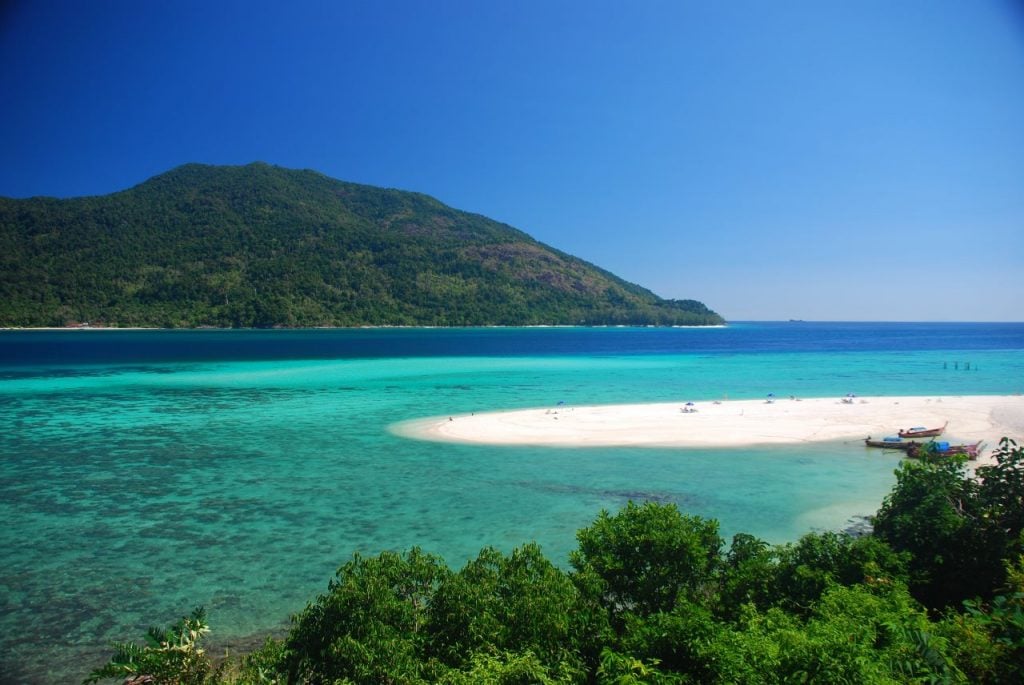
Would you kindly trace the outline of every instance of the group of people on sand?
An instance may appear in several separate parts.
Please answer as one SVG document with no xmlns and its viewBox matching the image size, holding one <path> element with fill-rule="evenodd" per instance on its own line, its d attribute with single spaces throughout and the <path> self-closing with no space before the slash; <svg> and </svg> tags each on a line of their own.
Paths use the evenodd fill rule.
<svg viewBox="0 0 1024 685">
<path fill-rule="evenodd" d="M 681 413 L 697 413 L 698 411 L 693 402 L 688 402 L 685 406 L 680 409 Z M 768 404 L 774 404 L 776 397 L 774 393 L 769 393 L 766 398 L 765 402 Z M 842 400 L 845 403 L 852 403 L 855 396 L 852 393 Z M 792 401 L 801 401 L 801 399 L 793 394 L 788 397 Z M 721 401 L 716 400 L 711 403 L 716 405 L 720 405 Z"/>
</svg>

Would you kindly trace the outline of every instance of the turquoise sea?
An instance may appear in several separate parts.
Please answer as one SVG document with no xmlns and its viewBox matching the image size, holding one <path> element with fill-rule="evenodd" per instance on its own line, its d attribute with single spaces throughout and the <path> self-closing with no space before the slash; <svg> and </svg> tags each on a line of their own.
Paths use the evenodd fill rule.
<svg viewBox="0 0 1024 685">
<path fill-rule="evenodd" d="M 395 329 L 266 331 L 0 331 L 0 636 L 0 682 L 22 683 L 77 682 L 107 658 L 111 640 L 140 639 L 147 626 L 167 624 L 199 604 L 207 607 L 215 644 L 242 644 L 280 626 L 325 588 L 333 573 L 356 550 L 368 555 L 420 545 L 458 568 L 487 544 L 506 550 L 535 539 L 560 564 L 575 545 L 575 531 L 591 522 L 601 509 L 615 510 L 630 500 L 674 502 L 686 512 L 719 519 L 724 536 L 746 531 L 773 542 L 791 541 L 808 531 L 846 528 L 873 513 L 894 482 L 895 456 L 865 449 L 859 442 L 739 450 L 502 448 L 417 442 L 392 435 L 389 425 L 410 418 L 499 409 L 583 404 L 802 396 L 1010 394 L 1024 392 L 1024 324 L 888 324 L 739 323 L 712 329 Z"/>
</svg>

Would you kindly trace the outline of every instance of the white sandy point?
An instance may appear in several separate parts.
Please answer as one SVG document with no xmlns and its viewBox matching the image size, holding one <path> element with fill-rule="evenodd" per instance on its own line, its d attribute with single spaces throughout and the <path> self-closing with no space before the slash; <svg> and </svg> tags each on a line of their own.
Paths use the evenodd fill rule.
<svg viewBox="0 0 1024 685">
<path fill-rule="evenodd" d="M 570 406 L 435 417 L 402 422 L 391 427 L 394 433 L 414 439 L 498 445 L 531 445 L 570 447 L 593 446 L 731 447 L 886 437 L 911 426 L 937 427 L 949 422 L 945 434 L 938 439 L 956 443 L 984 441 L 989 451 L 1005 436 L 1021 442 L 1024 435 L 1024 396 L 1008 396 L 863 397 L 847 403 L 836 398 L 726 401 L 721 403 L 697 402 L 693 413 L 683 413 L 684 403 L 578 406 Z"/>
</svg>

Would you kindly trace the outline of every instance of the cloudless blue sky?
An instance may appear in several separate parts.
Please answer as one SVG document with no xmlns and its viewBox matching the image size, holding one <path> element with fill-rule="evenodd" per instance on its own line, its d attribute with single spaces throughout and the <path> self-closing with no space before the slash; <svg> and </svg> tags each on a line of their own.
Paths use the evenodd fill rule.
<svg viewBox="0 0 1024 685">
<path fill-rule="evenodd" d="M 125 189 L 183 163 L 242 164 L 258 160 L 356 182 L 425 192 L 454 207 L 500 220 L 667 297 L 698 299 L 730 319 L 1024 320 L 1024 6 L 1012 0 L 711 1 L 507 0 L 355 0 L 277 2 L 213 0 L 0 0 L 0 196 L 86 196 Z"/>
</svg>

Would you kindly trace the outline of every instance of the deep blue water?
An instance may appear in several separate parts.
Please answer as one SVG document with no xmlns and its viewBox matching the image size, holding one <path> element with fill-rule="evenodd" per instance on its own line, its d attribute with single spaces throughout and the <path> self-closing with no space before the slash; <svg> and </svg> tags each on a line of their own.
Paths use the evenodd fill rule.
<svg viewBox="0 0 1024 685">
<path fill-rule="evenodd" d="M 724 328 L 692 329 L 641 328 L 555 328 L 382 329 L 250 330 L 110 331 L 6 331 L 0 341 L 0 365 L 17 367 L 44 364 L 117 364 L 191 361 L 386 358 L 391 357 L 484 356 L 712 354 L 788 352 L 834 352 L 1019 350 L 1024 342 L 1024 323 L 990 323 L 738 322 Z"/>
<path fill-rule="evenodd" d="M 325 587 L 333 571 L 351 555 L 421 545 L 459 567 L 486 544 L 505 550 L 535 539 L 553 559 L 563 564 L 579 530 L 603 508 L 614 510 L 631 500 L 672 501 L 688 512 L 718 519 L 724 536 L 744 531 L 781 543 L 812 530 L 844 528 L 853 517 L 872 514 L 893 483 L 894 456 L 868 452 L 859 444 L 824 444 L 743 450 L 500 448 L 413 442 L 390 433 L 390 424 L 424 416 L 533 406 L 764 397 L 769 391 L 781 396 L 1008 394 L 1024 392 L 1024 324 L 743 323 L 711 329 L 395 329 L 260 331 L 0 331 L 0 516 L 0 584 L 0 682 L 39 683 L 79 680 L 105 657 L 109 641 L 140 638 L 147 625 L 168 623 L 198 603 L 207 606 L 216 639 L 236 640 L 278 626 Z"/>
</svg>

